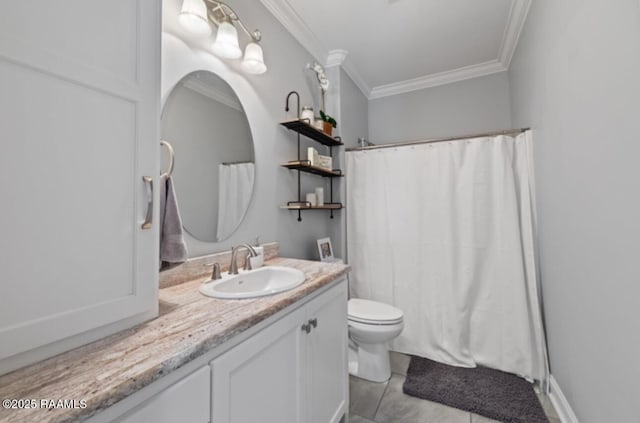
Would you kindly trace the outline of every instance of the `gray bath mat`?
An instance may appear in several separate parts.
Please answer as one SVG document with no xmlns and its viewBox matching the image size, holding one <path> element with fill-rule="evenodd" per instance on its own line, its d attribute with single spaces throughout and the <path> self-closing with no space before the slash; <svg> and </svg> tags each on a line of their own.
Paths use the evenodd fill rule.
<svg viewBox="0 0 640 423">
<path fill-rule="evenodd" d="M 515 375 L 492 369 L 482 367 L 472 368 L 461 368 L 443 364 L 420 357 L 412 356 L 403 389 L 406 394 L 423 399 L 440 403 L 477 414 L 506 423 L 549 423 L 544 411 L 530 383 Z"/>
</svg>

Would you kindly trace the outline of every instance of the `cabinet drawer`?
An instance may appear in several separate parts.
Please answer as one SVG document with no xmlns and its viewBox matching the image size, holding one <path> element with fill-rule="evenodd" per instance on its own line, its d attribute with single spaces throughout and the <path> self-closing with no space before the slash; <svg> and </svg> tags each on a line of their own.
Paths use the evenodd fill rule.
<svg viewBox="0 0 640 423">
<path fill-rule="evenodd" d="M 124 418 L 117 420 L 118 423 L 174 423 L 178 422 L 187 423 L 208 423 L 210 419 L 210 366 L 205 366 L 197 371 L 157 394 L 127 414 Z"/>
</svg>

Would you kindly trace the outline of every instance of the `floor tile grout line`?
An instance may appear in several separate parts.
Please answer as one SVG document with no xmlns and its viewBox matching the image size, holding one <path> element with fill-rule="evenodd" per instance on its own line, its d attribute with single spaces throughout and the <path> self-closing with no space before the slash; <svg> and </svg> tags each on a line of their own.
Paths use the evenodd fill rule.
<svg viewBox="0 0 640 423">
<path fill-rule="evenodd" d="M 389 379 L 386 383 L 385 388 L 382 395 L 379 400 L 375 411 L 373 415 L 373 417 L 374 423 L 376 423 L 376 417 L 383 399 L 386 393 L 389 388 L 390 383 L 391 379 L 395 373 L 392 373 L 390 378 Z"/>
</svg>

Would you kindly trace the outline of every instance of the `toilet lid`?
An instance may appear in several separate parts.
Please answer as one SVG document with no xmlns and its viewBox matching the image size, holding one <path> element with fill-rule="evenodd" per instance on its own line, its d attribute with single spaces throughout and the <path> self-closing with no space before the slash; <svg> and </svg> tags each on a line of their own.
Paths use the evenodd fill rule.
<svg viewBox="0 0 640 423">
<path fill-rule="evenodd" d="M 399 309 L 390 305 L 374 301 L 359 299 L 350 299 L 348 302 L 348 318 L 353 321 L 365 323 L 390 324 L 401 322 L 403 318 L 403 312 Z"/>
</svg>

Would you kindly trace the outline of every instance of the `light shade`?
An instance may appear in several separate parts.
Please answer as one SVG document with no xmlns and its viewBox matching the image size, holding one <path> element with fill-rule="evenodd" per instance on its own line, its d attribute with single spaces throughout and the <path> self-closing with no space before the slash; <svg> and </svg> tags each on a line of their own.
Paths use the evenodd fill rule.
<svg viewBox="0 0 640 423">
<path fill-rule="evenodd" d="M 206 5 L 203 0 L 183 0 L 181 12 L 178 18 L 180 23 L 186 30 L 195 35 L 206 36 L 211 34 L 211 27 L 208 22 Z"/>
<path fill-rule="evenodd" d="M 212 47 L 214 53 L 223 58 L 236 59 L 242 56 L 242 52 L 239 46 L 237 30 L 230 22 L 225 21 L 220 24 L 217 31 L 216 39 Z"/>
<path fill-rule="evenodd" d="M 248 73 L 253 74 L 261 74 L 266 72 L 267 68 L 264 62 L 263 55 L 263 51 L 259 44 L 255 42 L 250 42 L 246 47 L 244 57 L 242 64 L 243 69 Z"/>
</svg>

